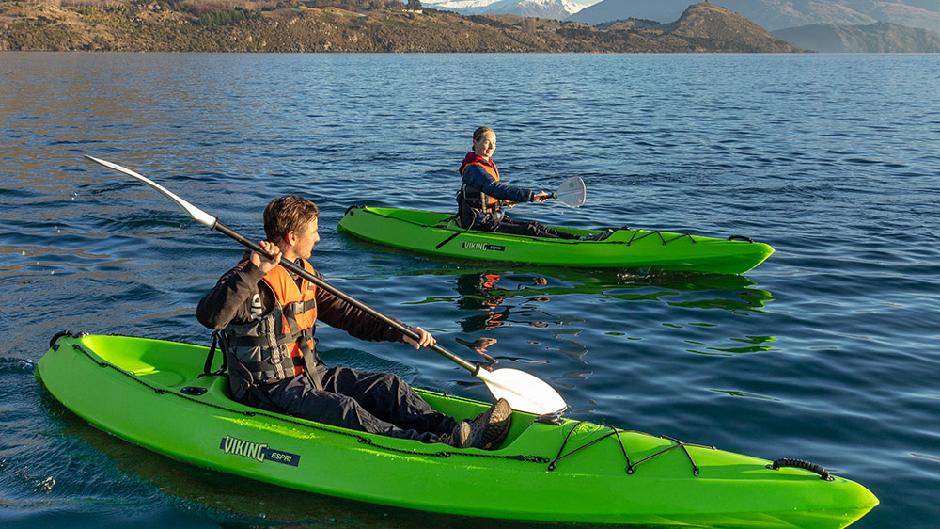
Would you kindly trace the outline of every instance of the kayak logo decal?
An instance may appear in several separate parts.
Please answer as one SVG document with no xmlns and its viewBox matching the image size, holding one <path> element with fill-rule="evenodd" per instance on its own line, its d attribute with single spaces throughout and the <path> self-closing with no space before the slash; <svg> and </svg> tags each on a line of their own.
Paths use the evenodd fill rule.
<svg viewBox="0 0 940 529">
<path fill-rule="evenodd" d="M 465 249 L 477 250 L 490 251 L 497 251 L 501 252 L 505 251 L 505 247 L 497 245 L 475 242 L 463 242 L 461 246 Z"/>
<path fill-rule="evenodd" d="M 300 455 L 293 454 L 270 448 L 267 444 L 246 441 L 231 437 L 226 436 L 221 439 L 219 448 L 227 454 L 243 457 L 256 460 L 260 462 L 266 461 L 270 461 L 296 467 L 299 465 Z"/>
</svg>

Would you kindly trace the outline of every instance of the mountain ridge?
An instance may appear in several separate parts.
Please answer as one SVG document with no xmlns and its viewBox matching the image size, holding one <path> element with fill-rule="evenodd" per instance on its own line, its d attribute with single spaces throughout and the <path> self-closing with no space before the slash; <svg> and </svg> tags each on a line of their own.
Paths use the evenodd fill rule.
<svg viewBox="0 0 940 529">
<path fill-rule="evenodd" d="M 940 32 L 940 2 L 929 0 L 831 0 L 824 2 L 813 0 L 712 0 L 712 4 L 728 8 L 768 29 L 773 30 L 812 24 L 827 24 L 853 25 L 883 22 L 898 24 Z M 645 0 L 604 0 L 573 15 L 568 20 L 585 23 L 596 24 L 631 18 L 643 18 L 663 23 L 673 20 L 689 5 L 693 3 L 688 0 L 659 0 L 652 2 Z"/>
<path fill-rule="evenodd" d="M 880 22 L 875 24 L 858 25 L 815 24 L 783 29 L 772 32 L 775 36 L 809 50 L 826 53 L 940 53 L 940 34 L 921 28 L 912 28 L 902 25 Z"/>
<path fill-rule="evenodd" d="M 670 25 L 625 23 L 604 27 L 523 17 L 482 15 L 466 16 L 443 11 L 391 8 L 355 11 L 333 7 L 309 8 L 302 5 L 257 12 L 242 10 L 209 11 L 198 14 L 175 10 L 155 0 L 148 4 L 114 2 L 112 9 L 73 9 L 15 1 L 0 4 L 0 50 L 35 51 L 161 51 L 248 52 L 595 52 L 639 53 L 760 52 L 787 53 L 802 51 L 730 11 L 702 4 L 688 8 L 680 19 Z"/>
</svg>

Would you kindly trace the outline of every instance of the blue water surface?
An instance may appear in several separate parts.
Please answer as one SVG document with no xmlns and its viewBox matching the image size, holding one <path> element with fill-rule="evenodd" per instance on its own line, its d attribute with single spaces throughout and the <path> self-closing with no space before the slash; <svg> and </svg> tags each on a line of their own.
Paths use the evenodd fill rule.
<svg viewBox="0 0 940 529">
<path fill-rule="evenodd" d="M 71 329 L 208 343 L 208 332 L 194 320 L 194 304 L 242 253 L 233 242 L 196 224 L 154 191 L 82 160 L 83 153 L 101 156 L 149 175 L 253 238 L 261 238 L 261 209 L 274 196 L 300 192 L 320 204 L 322 241 L 313 262 L 336 285 L 388 313 L 431 330 L 445 346 L 473 361 L 481 358 L 466 345 L 487 337 L 500 366 L 523 368 L 556 386 L 573 408 L 570 415 L 768 458 L 800 456 L 870 487 L 883 503 L 854 527 L 933 529 L 940 524 L 940 250 L 940 56 L 590 55 L 341 55 L 39 54 L 2 53 L 0 68 L 0 526 L 31 527 L 479 527 L 479 520 L 421 514 L 290 491 L 202 470 L 163 458 L 99 432 L 65 410 L 40 387 L 33 370 L 56 330 Z M 588 184 L 588 204 L 577 211 L 550 204 L 518 206 L 514 215 L 577 227 L 622 226 L 684 230 L 718 236 L 746 234 L 776 247 L 776 255 L 746 276 L 669 275 L 638 271 L 595 272 L 452 263 L 386 250 L 336 234 L 335 223 L 352 203 L 453 210 L 458 165 L 477 125 L 492 125 L 499 135 L 496 158 L 506 180 L 549 190 L 567 176 L 581 175 Z M 437 355 L 390 344 L 366 344 L 335 330 L 321 329 L 321 344 L 329 361 L 398 372 L 417 385 L 485 399 L 487 390 Z"/>
</svg>

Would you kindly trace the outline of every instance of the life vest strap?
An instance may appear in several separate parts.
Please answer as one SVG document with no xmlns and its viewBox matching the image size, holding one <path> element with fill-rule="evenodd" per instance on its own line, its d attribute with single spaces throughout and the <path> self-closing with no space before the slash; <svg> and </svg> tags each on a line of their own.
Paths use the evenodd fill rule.
<svg viewBox="0 0 940 529">
<path fill-rule="evenodd" d="M 252 373 L 252 374 L 257 376 L 257 382 L 264 384 L 270 382 L 276 382 L 284 379 L 282 372 L 271 368 L 271 364 L 266 362 L 245 361 L 241 360 L 238 362 Z"/>
<path fill-rule="evenodd" d="M 316 298 L 312 298 L 305 301 L 290 303 L 288 307 L 285 307 L 285 312 L 290 312 L 293 314 L 301 314 L 317 308 Z"/>
<path fill-rule="evenodd" d="M 223 351 L 222 358 L 222 365 L 219 370 L 213 372 L 211 370 L 217 345 L 224 341 L 222 334 L 219 330 L 212 330 L 212 341 L 204 366 L 203 373 L 199 374 L 197 378 L 208 376 L 222 376 L 226 374 L 227 364 L 227 357 L 224 353 L 225 347 L 223 343 L 221 347 Z"/>
<path fill-rule="evenodd" d="M 258 347 L 267 346 L 269 343 L 267 336 L 240 336 L 235 338 L 231 345 L 237 347 Z M 294 343 L 302 333 L 303 331 L 288 335 L 284 335 L 275 343 L 278 345 L 288 345 Z"/>
</svg>

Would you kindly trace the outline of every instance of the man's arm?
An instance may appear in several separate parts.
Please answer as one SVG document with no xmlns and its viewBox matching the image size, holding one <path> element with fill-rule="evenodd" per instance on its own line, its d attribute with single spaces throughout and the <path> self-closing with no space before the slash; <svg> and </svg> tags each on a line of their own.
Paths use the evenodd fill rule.
<svg viewBox="0 0 940 529">
<path fill-rule="evenodd" d="M 253 264 L 248 260 L 244 260 L 222 276 L 213 289 L 199 301 L 196 312 L 197 320 L 207 328 L 216 329 L 222 329 L 234 321 L 238 323 L 248 323 L 251 319 L 251 301 L 254 296 L 259 295 L 258 283 L 264 275 L 261 269 Z"/>
</svg>

